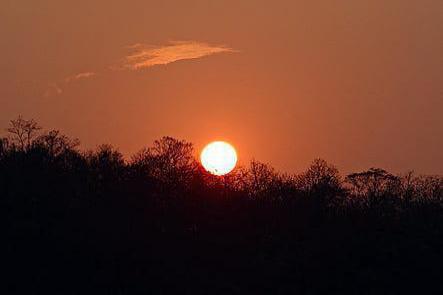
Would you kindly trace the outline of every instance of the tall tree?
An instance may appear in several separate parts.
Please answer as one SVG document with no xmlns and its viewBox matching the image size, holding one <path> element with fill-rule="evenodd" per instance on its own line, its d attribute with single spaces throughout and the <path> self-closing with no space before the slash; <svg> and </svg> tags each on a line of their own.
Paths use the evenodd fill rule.
<svg viewBox="0 0 443 295">
<path fill-rule="evenodd" d="M 37 123 L 37 122 L 32 119 L 28 120 L 23 119 L 21 115 L 18 118 L 10 121 L 10 127 L 6 129 L 11 135 L 12 141 L 22 150 L 28 150 L 31 145 L 33 139 L 37 136 L 38 132 L 41 128 Z"/>
</svg>

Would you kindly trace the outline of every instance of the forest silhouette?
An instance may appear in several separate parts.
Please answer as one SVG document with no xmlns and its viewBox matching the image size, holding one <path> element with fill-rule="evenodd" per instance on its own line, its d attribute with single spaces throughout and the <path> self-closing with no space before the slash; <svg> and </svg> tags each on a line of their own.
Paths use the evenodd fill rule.
<svg viewBox="0 0 443 295">
<path fill-rule="evenodd" d="M 169 293 L 192 294 L 332 294 L 388 294 L 411 293 L 429 294 L 440 291 L 443 255 L 443 178 L 439 176 L 421 176 L 410 172 L 397 175 L 376 167 L 342 177 L 335 166 L 316 158 L 305 172 L 298 174 L 279 173 L 269 165 L 254 160 L 246 167 L 237 167 L 228 175 L 221 177 L 214 176 L 205 171 L 197 160 L 191 143 L 165 136 L 126 160 L 118 150 L 110 145 L 102 145 L 91 151 L 80 151 L 78 140 L 69 138 L 57 130 L 45 131 L 34 121 L 20 117 L 11 121 L 4 138 L 0 138 L 0 178 L 1 214 L 5 228 L 2 235 L 2 263 L 5 294 L 139 294 L 164 294 Z"/>
</svg>

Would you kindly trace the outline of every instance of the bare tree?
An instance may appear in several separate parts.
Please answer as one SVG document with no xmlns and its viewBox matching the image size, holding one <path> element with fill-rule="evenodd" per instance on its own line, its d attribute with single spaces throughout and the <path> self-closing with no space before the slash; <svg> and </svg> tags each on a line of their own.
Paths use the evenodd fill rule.
<svg viewBox="0 0 443 295">
<path fill-rule="evenodd" d="M 255 195 L 258 195 L 266 192 L 270 190 L 278 179 L 278 175 L 272 167 L 266 164 L 254 160 L 250 162 L 249 175 L 249 181 L 250 192 Z"/>
<path fill-rule="evenodd" d="M 80 142 L 78 139 L 71 139 L 66 136 L 62 134 L 57 130 L 52 130 L 36 138 L 34 142 L 39 145 L 47 149 L 51 155 L 56 156 L 60 155 L 64 152 L 71 150 L 75 150 L 79 146 Z"/>
<path fill-rule="evenodd" d="M 103 144 L 98 147 L 97 151 L 91 152 L 86 155 L 87 160 L 90 166 L 94 171 L 95 174 L 98 178 L 98 182 L 102 184 L 111 184 L 115 181 L 122 179 L 124 172 L 125 162 L 122 154 L 116 149 L 111 145 L 107 144 Z"/>
<path fill-rule="evenodd" d="M 9 147 L 9 142 L 7 138 L 0 138 L 0 158 L 8 151 Z"/>
<path fill-rule="evenodd" d="M 377 196 L 382 195 L 395 189 L 398 184 L 399 186 L 399 177 L 395 176 L 392 174 L 382 169 L 378 168 L 370 168 L 369 170 L 357 173 L 352 173 L 346 177 L 346 182 L 351 185 L 352 192 L 356 195 L 368 195 Z"/>
<path fill-rule="evenodd" d="M 34 138 L 37 136 L 38 132 L 41 128 L 33 119 L 29 120 L 25 120 L 20 116 L 16 119 L 10 121 L 10 127 L 6 129 L 11 135 L 13 143 L 17 144 L 21 150 L 25 150 L 29 149 Z"/>
<path fill-rule="evenodd" d="M 137 154 L 132 159 L 132 165 L 145 173 L 147 176 L 155 178 L 172 187 L 181 184 L 189 184 L 193 175 L 197 168 L 197 164 L 193 154 L 193 146 L 192 144 L 182 140 L 178 140 L 171 137 L 162 137 L 161 139 L 155 141 L 152 147 L 143 150 Z"/>
<path fill-rule="evenodd" d="M 443 177 L 439 176 L 419 176 L 414 179 L 414 194 L 415 200 L 422 203 L 431 201 L 438 202 L 443 202 Z"/>
<path fill-rule="evenodd" d="M 325 160 L 321 159 L 314 159 L 307 171 L 297 177 L 296 180 L 298 188 L 304 190 L 308 192 L 322 192 L 325 190 L 335 190 L 339 188 L 341 183 L 341 178 L 337 168 L 335 166 L 328 164 Z"/>
</svg>

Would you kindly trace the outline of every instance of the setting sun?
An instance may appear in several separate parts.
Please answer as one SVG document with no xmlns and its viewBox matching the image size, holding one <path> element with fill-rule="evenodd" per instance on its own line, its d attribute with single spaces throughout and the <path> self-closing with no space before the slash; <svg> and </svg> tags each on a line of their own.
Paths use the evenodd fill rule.
<svg viewBox="0 0 443 295">
<path fill-rule="evenodd" d="M 203 166 L 206 170 L 212 174 L 220 176 L 228 173 L 232 171 L 236 165 L 237 159 L 237 155 L 235 150 L 233 146 L 225 142 L 221 141 L 216 141 L 209 144 L 202 150 L 201 157 L 201 162 Z"/>
</svg>

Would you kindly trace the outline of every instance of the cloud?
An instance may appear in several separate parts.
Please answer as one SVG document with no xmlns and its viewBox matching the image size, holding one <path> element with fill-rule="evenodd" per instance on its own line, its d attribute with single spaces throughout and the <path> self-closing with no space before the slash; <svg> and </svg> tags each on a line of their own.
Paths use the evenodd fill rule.
<svg viewBox="0 0 443 295">
<path fill-rule="evenodd" d="M 57 83 L 50 83 L 47 88 L 44 94 L 44 97 L 48 97 L 60 95 L 62 93 L 62 89 L 60 87 Z"/>
<path fill-rule="evenodd" d="M 96 73 L 92 72 L 85 72 L 81 73 L 65 78 L 65 82 L 68 83 L 72 82 L 77 80 L 84 79 L 92 77 L 96 75 Z"/>
<path fill-rule="evenodd" d="M 58 95 L 62 94 L 64 86 L 64 85 L 78 80 L 85 79 L 98 75 L 96 73 L 92 72 L 83 72 L 78 74 L 70 76 L 61 81 L 55 82 L 48 84 L 46 91 L 44 93 L 44 97 L 58 96 Z"/>
<path fill-rule="evenodd" d="M 131 54 L 125 57 L 124 68 L 135 70 L 151 67 L 157 65 L 165 65 L 177 61 L 182 60 L 195 59 L 219 53 L 228 52 L 235 52 L 235 50 L 225 46 L 220 45 L 218 46 L 208 45 L 210 44 L 194 41 L 172 41 L 168 45 L 160 46 L 150 46 L 141 44 L 137 44 L 127 47 L 133 50 Z"/>
<path fill-rule="evenodd" d="M 109 69 L 114 70 L 121 69 L 140 70 L 138 69 L 148 68 L 157 65 L 164 65 L 181 60 L 195 59 L 220 53 L 238 52 L 238 51 L 223 45 L 211 45 L 207 43 L 195 41 L 172 41 L 167 44 L 162 46 L 152 46 L 139 43 L 127 46 L 127 50 L 131 53 L 124 58 L 124 63 L 117 66 L 110 66 Z M 88 79 L 92 77 L 97 76 L 97 72 L 83 72 L 70 76 L 69 76 L 64 79 L 48 84 L 46 91 L 44 93 L 44 97 L 58 96 L 63 93 L 63 89 L 70 83 L 80 80 Z"/>
</svg>

